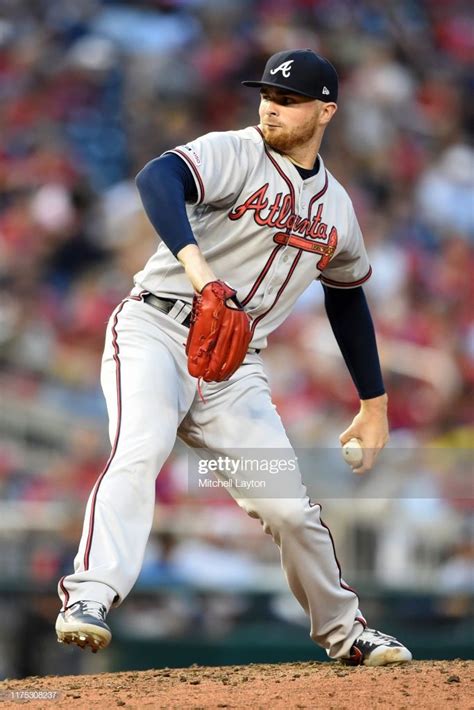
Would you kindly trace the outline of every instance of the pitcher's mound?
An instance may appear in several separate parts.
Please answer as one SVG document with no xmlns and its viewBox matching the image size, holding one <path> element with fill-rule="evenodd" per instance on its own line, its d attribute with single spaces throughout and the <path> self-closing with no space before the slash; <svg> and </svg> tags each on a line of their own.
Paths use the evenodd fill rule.
<svg viewBox="0 0 474 710">
<path fill-rule="evenodd" d="M 88 709 L 98 707 L 193 709 L 221 708 L 255 710 L 306 708 L 310 710 L 366 710 L 374 708 L 400 710 L 455 708 L 459 710 L 468 710 L 474 707 L 474 661 L 424 661 L 378 668 L 348 667 L 333 663 L 308 662 L 271 665 L 252 664 L 244 666 L 206 667 L 194 666 L 183 669 L 167 669 L 82 676 L 32 678 L 0 682 L 0 708 L 18 708 L 18 703 L 24 702 L 45 710 Z"/>
</svg>

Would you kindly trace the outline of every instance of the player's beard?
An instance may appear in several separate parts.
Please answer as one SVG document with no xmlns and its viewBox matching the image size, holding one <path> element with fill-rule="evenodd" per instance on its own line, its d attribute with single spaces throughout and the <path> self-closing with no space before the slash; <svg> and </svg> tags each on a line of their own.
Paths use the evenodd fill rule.
<svg viewBox="0 0 474 710">
<path fill-rule="evenodd" d="M 316 123 L 314 117 L 304 124 L 292 129 L 281 127 L 274 129 L 267 127 L 263 124 L 261 126 L 263 135 L 266 142 L 271 148 L 282 154 L 289 154 L 292 150 L 308 143 L 314 137 L 316 129 Z"/>
</svg>

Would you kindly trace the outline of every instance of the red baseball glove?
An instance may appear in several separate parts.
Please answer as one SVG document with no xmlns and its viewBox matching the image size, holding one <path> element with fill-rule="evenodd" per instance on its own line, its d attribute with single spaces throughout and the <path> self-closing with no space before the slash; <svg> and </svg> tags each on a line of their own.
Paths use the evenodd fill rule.
<svg viewBox="0 0 474 710">
<path fill-rule="evenodd" d="M 222 381 L 230 378 L 244 361 L 252 335 L 250 326 L 251 318 L 243 309 L 236 297 L 236 291 L 222 281 L 216 280 L 205 285 L 200 294 L 194 295 L 189 333 L 186 344 L 186 353 L 188 357 L 188 370 L 191 375 L 207 382 Z M 226 304 L 229 299 L 233 301 L 235 307 Z"/>
</svg>

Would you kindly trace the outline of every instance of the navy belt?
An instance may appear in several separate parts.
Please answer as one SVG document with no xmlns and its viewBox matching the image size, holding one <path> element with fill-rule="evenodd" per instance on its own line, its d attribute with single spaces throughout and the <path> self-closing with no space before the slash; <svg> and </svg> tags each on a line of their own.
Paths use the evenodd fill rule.
<svg viewBox="0 0 474 710">
<path fill-rule="evenodd" d="M 160 311 L 170 316 L 175 320 L 189 329 L 191 318 L 191 306 L 192 305 L 180 300 L 170 300 L 157 297 L 153 294 L 149 293 L 143 297 L 143 301 Z"/>
<path fill-rule="evenodd" d="M 165 299 L 155 296 L 154 294 L 148 293 L 143 298 L 144 302 L 171 317 L 179 323 L 189 328 L 191 319 L 191 313 L 192 305 L 180 300 L 173 300 Z M 249 348 L 249 352 L 258 354 L 261 349 Z"/>
</svg>

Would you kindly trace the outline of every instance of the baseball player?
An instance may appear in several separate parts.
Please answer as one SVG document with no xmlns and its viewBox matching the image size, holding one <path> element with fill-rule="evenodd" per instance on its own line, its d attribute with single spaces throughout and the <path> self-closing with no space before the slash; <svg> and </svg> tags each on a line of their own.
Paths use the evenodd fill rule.
<svg viewBox="0 0 474 710">
<path fill-rule="evenodd" d="M 110 421 L 111 454 L 89 497 L 74 572 L 59 580 L 58 591 L 63 605 L 56 622 L 57 640 L 97 650 L 108 645 L 112 636 L 106 621 L 107 612 L 125 599 L 139 575 L 153 518 L 155 477 L 171 452 L 177 435 L 191 447 L 199 447 L 217 456 L 235 457 L 239 447 L 258 452 L 293 451 L 272 400 L 260 353 L 270 333 L 284 321 L 299 296 L 315 278 L 322 283 L 328 317 L 360 398 L 360 410 L 340 438 L 341 445 L 356 437 L 363 444 L 363 461 L 354 470 L 361 473 L 371 468 L 388 438 L 387 405 L 372 321 L 361 285 L 372 273 L 349 195 L 326 169 L 319 151 L 324 132 L 337 109 L 338 78 L 333 65 L 309 49 L 278 52 L 268 60 L 261 80 L 242 82 L 247 86 L 260 88 L 259 125 L 233 131 L 208 133 L 149 162 L 136 178 L 145 211 L 161 239 L 155 254 L 135 277 L 135 287 L 113 312 L 107 328 L 101 375 Z M 320 517 L 320 506 L 309 499 L 297 468 L 285 472 L 283 496 L 251 495 L 250 486 L 228 488 L 240 507 L 261 522 L 280 548 L 282 566 L 292 592 L 309 616 L 311 637 L 332 659 L 373 666 L 412 660 L 409 650 L 393 637 L 367 627 L 356 592 L 343 580 L 330 532 Z M 250 484 L 254 472 L 246 470 L 239 475 Z M 222 479 L 231 474 L 219 470 Z"/>
</svg>

